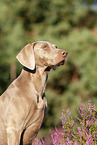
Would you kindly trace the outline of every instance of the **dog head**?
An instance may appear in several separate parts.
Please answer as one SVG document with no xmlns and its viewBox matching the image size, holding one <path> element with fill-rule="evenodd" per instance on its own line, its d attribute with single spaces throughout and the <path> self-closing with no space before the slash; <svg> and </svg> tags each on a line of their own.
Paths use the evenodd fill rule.
<svg viewBox="0 0 97 145">
<path fill-rule="evenodd" d="M 31 43 L 26 45 L 19 53 L 16 57 L 21 64 L 27 68 L 31 70 L 34 70 L 35 68 L 35 66 L 45 67 L 43 66 L 51 68 L 58 65 L 62 65 L 66 62 L 67 54 L 69 54 L 65 51 L 60 49 L 57 49 L 56 45 L 46 41 L 36 41 L 38 42 Z"/>
</svg>

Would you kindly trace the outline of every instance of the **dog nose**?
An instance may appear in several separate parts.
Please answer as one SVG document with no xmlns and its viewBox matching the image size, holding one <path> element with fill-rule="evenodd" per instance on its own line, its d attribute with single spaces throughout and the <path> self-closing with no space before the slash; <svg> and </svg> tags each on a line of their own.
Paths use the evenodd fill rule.
<svg viewBox="0 0 97 145">
<path fill-rule="evenodd" d="M 68 52 L 67 51 L 63 51 L 61 52 L 63 56 L 67 56 L 68 54 Z"/>
</svg>

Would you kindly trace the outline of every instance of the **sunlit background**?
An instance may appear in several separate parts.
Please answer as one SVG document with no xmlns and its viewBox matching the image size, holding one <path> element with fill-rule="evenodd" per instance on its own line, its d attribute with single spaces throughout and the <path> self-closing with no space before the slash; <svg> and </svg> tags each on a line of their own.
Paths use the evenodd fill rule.
<svg viewBox="0 0 97 145">
<path fill-rule="evenodd" d="M 68 55 L 67 62 L 64 66 L 57 67 L 56 71 L 51 70 L 48 81 L 46 92 L 48 103 L 48 114 L 44 123 L 40 131 L 39 136 L 47 135 L 50 129 L 61 125 L 60 117 L 63 109 L 65 110 L 69 107 L 73 117 L 75 117 L 77 113 L 77 109 L 76 108 L 80 106 L 81 100 L 85 105 L 90 100 L 97 105 L 97 1 L 95 0 L 34 0 L 0 0 L 0 94 L 2 94 L 9 84 L 18 76 L 21 71 L 22 67 L 16 59 L 16 56 L 21 49 L 28 43 L 41 40 L 49 41 L 56 44 L 60 48 L 64 50 L 68 51 Z"/>
</svg>

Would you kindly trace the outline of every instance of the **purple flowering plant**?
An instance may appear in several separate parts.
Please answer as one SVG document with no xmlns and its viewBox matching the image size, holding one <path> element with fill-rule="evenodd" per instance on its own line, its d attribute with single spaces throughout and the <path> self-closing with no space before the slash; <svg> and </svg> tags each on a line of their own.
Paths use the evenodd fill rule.
<svg viewBox="0 0 97 145">
<path fill-rule="evenodd" d="M 76 124 L 72 117 L 70 112 L 69 109 L 66 111 L 67 117 L 62 111 L 62 115 L 61 118 L 60 118 L 62 122 L 62 127 L 63 129 L 60 133 L 59 131 L 55 129 L 55 132 L 51 135 L 53 142 L 54 145 L 74 145 L 72 144 L 77 145 L 84 145 L 82 144 L 89 145 L 96 145 L 97 143 L 97 117 L 96 106 L 91 104 L 90 100 L 88 103 L 88 107 L 86 110 L 85 104 L 84 106 L 81 102 L 81 106 L 78 110 L 78 115 L 79 117 L 76 116 L 75 118 L 77 119 L 79 124 Z M 57 136 L 61 135 L 60 136 L 60 137 Z"/>
<path fill-rule="evenodd" d="M 37 139 L 39 138 L 35 138 L 34 143 L 31 144 L 34 145 L 44 145 L 44 141 L 42 140 Z"/>
<path fill-rule="evenodd" d="M 60 117 L 62 123 L 62 127 L 61 129 L 55 128 L 55 130 L 51 132 L 51 136 L 53 144 L 54 145 L 96 145 L 97 143 L 97 113 L 96 106 L 91 104 L 91 101 L 88 101 L 88 106 L 86 109 L 85 104 L 84 106 L 82 102 L 81 105 L 79 109 L 77 109 L 78 111 L 78 115 L 74 118 L 78 120 L 78 124 L 76 123 L 75 122 L 72 116 L 71 115 L 71 111 L 70 113 L 69 108 L 65 113 L 63 110 L 62 114 L 61 119 Z M 39 140 L 38 139 L 38 144 L 34 144 L 37 145 L 46 145 L 46 141 L 45 143 L 43 142 L 39 144 Z"/>
</svg>

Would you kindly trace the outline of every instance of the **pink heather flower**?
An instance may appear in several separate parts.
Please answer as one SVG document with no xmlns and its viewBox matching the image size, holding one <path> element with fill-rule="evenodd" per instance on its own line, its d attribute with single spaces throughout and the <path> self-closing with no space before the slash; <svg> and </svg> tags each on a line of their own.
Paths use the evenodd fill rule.
<svg viewBox="0 0 97 145">
<path fill-rule="evenodd" d="M 80 127 L 78 127 L 78 132 L 79 136 L 82 136 L 82 132 Z"/>
<path fill-rule="evenodd" d="M 53 145 L 65 145 L 64 136 L 63 138 L 64 133 L 60 132 L 56 127 L 55 130 L 51 135 L 51 137 L 53 141 Z"/>
<path fill-rule="evenodd" d="M 82 103 L 81 101 L 81 107 L 80 108 L 81 112 L 80 110 L 79 112 L 82 117 L 86 115 L 86 110 L 85 105 L 82 104 Z"/>
<path fill-rule="evenodd" d="M 67 120 L 66 116 L 62 111 L 62 115 L 61 118 L 60 118 L 63 126 L 64 128 L 64 124 L 65 124 Z"/>
<path fill-rule="evenodd" d="M 92 110 L 90 109 L 95 110 L 96 107 L 94 103 L 94 105 L 91 105 L 91 101 L 89 99 L 88 104 L 88 110 L 90 111 Z"/>
<path fill-rule="evenodd" d="M 80 127 L 78 127 L 78 134 L 80 139 L 80 143 L 82 139 L 82 132 Z"/>
<path fill-rule="evenodd" d="M 93 110 L 95 110 L 95 105 L 91 105 L 91 103 L 88 103 L 88 109 L 85 108 L 85 104 L 84 106 L 81 102 L 81 106 L 79 110 L 78 108 L 78 112 L 80 115 L 80 117 L 74 117 L 77 118 L 80 124 L 81 124 L 80 127 L 75 124 L 74 120 L 72 120 L 71 111 L 70 113 L 69 109 L 66 111 L 68 116 L 67 117 L 69 118 L 66 118 L 66 116 L 63 112 L 61 117 L 62 118 L 60 118 L 62 122 L 62 124 L 64 127 L 63 129 L 64 133 L 60 133 L 57 129 L 56 132 L 56 133 L 52 135 L 53 140 L 53 144 L 56 145 L 81 145 L 79 144 L 83 142 L 86 145 L 90 145 L 94 144 L 95 141 L 97 141 L 97 120 L 95 115 L 92 114 Z M 76 129 L 77 126 L 77 131 Z"/>
<path fill-rule="evenodd" d="M 81 119 L 76 116 L 74 117 L 77 118 L 79 122 L 81 122 Z M 81 124 L 82 123 L 80 123 L 80 124 Z"/>
<path fill-rule="evenodd" d="M 67 111 L 66 111 L 69 117 L 70 115 L 71 117 L 71 113 L 68 108 Z"/>
<path fill-rule="evenodd" d="M 74 120 L 72 120 L 72 124 L 74 127 L 75 123 Z"/>
<path fill-rule="evenodd" d="M 73 141 L 68 138 L 70 137 L 67 137 L 67 145 L 73 145 Z"/>
<path fill-rule="evenodd" d="M 86 127 L 89 126 L 89 127 L 93 124 L 94 120 L 92 118 L 91 120 L 87 120 L 86 123 Z"/>
<path fill-rule="evenodd" d="M 74 145 L 79 145 L 78 141 L 76 141 L 75 140 Z"/>
<path fill-rule="evenodd" d="M 97 120 L 96 118 L 95 124 L 97 127 Z"/>
<path fill-rule="evenodd" d="M 92 111 L 95 110 L 95 106 L 93 105 L 92 107 L 91 102 L 92 101 L 88 101 L 88 110 L 90 113 L 90 117 L 92 115 Z"/>
<path fill-rule="evenodd" d="M 43 140 L 41 141 L 37 139 L 39 138 L 35 138 L 35 140 L 34 145 L 44 145 L 44 141 Z M 33 145 L 33 143 L 31 144 Z"/>
<path fill-rule="evenodd" d="M 88 138 L 85 144 L 86 145 L 92 145 L 94 142 L 91 134 L 90 138 L 88 135 Z"/>
</svg>

